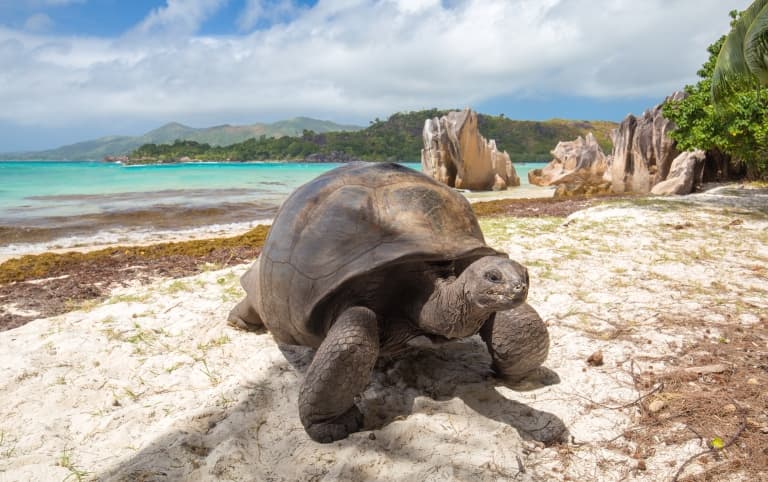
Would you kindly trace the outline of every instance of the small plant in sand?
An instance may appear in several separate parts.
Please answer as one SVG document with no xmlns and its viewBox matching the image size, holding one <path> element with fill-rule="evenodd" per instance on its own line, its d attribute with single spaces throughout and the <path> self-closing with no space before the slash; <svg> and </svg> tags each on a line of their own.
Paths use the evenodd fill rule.
<svg viewBox="0 0 768 482">
<path fill-rule="evenodd" d="M 71 449 L 65 449 L 64 450 L 57 460 L 56 465 L 60 466 L 69 470 L 70 474 L 63 481 L 74 480 L 80 482 L 90 475 L 90 472 L 77 468 L 71 456 Z"/>
<path fill-rule="evenodd" d="M 151 292 L 147 292 L 143 293 L 123 294 L 112 296 L 105 304 L 130 303 L 143 303 L 149 300 L 151 296 Z"/>
<path fill-rule="evenodd" d="M 10 437 L 7 432 L 0 430 L 0 457 L 4 458 L 8 458 L 13 457 L 15 453 L 16 441 L 11 441 Z"/>
<path fill-rule="evenodd" d="M 169 294 L 173 294 L 184 291 L 191 291 L 192 287 L 186 282 L 179 280 L 175 280 L 167 286 L 165 292 Z"/>
<path fill-rule="evenodd" d="M 91 311 L 100 304 L 100 300 L 96 299 L 91 299 L 87 300 L 67 300 L 63 303 L 67 311 L 80 311 L 89 312 Z"/>
<path fill-rule="evenodd" d="M 57 351 L 55 345 L 52 341 L 48 341 L 43 346 L 45 350 L 48 355 L 52 356 L 56 355 Z"/>
<path fill-rule="evenodd" d="M 179 361 L 164 369 L 165 372 L 169 374 L 185 365 L 184 363 Z"/>
<path fill-rule="evenodd" d="M 212 385 L 214 386 L 218 385 L 221 381 L 221 377 L 213 372 L 208 366 L 207 361 L 203 358 L 200 360 L 203 366 L 201 370 L 209 379 Z"/>
<path fill-rule="evenodd" d="M 134 392 L 130 389 L 128 388 L 124 388 L 123 391 L 131 400 L 135 402 L 139 399 L 139 395 Z"/>
<path fill-rule="evenodd" d="M 228 398 L 225 394 L 221 394 L 216 402 L 216 406 L 217 406 L 221 408 L 226 409 L 233 405 L 235 403 L 235 399 L 231 398 Z"/>
<path fill-rule="evenodd" d="M 216 386 L 220 383 L 221 377 L 212 370 L 208 365 L 206 357 L 208 356 L 208 351 L 213 348 L 220 347 L 230 342 L 231 340 L 228 335 L 224 334 L 216 338 L 210 340 L 204 343 L 198 343 L 197 348 L 201 353 L 191 355 L 193 359 L 203 365 L 201 370 L 209 379 L 212 385 Z"/>
<path fill-rule="evenodd" d="M 233 284 L 225 288 L 222 293 L 222 302 L 228 303 L 235 302 L 242 298 L 243 294 L 242 288 L 237 284 Z"/>
</svg>

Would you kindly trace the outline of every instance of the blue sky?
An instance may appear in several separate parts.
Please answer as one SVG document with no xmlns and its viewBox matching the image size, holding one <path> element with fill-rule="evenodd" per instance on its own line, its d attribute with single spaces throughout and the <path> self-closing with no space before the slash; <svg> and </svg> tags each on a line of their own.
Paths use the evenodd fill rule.
<svg viewBox="0 0 768 482">
<path fill-rule="evenodd" d="M 687 0 L 313 0 L 0 0 L 0 151 L 36 150 L 112 134 L 136 135 L 173 120 L 197 126 L 273 121 L 302 115 L 364 125 L 371 119 L 407 109 L 466 107 L 515 119 L 539 120 L 553 118 L 621 120 L 627 113 L 639 113 L 696 78 L 694 73 L 706 58 L 705 47 L 728 30 L 728 10 L 746 8 L 750 1 Z"/>
</svg>

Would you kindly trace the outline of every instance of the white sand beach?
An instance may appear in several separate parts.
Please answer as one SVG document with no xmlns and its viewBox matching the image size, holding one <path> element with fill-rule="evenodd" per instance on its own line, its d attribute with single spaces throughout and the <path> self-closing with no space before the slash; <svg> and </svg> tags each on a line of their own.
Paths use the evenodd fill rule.
<svg viewBox="0 0 768 482">
<path fill-rule="evenodd" d="M 529 267 L 531 278 L 529 301 L 548 323 L 552 343 L 546 366 L 560 382 L 507 387 L 490 376 L 489 357 L 478 337 L 381 363 L 360 401 L 368 429 L 328 446 L 315 443 L 305 434 L 297 414 L 298 389 L 311 354 L 302 349 L 280 349 L 268 333 L 241 332 L 225 324 L 227 312 L 243 296 L 238 281 L 247 264 L 176 280 L 158 279 L 151 284 L 116 288 L 107 302 L 0 333 L 0 481 L 59 480 L 276 480 L 402 480 L 406 481 L 495 480 L 537 481 L 546 480 L 670 480 L 687 458 L 707 448 L 695 434 L 643 442 L 626 434 L 637 430 L 650 402 L 670 403 L 674 393 L 640 385 L 633 374 L 663 372 L 695 364 L 684 349 L 691 344 L 722 346 L 727 335 L 716 327 L 726 323 L 743 330 L 768 329 L 768 217 L 752 209 L 727 206 L 713 198 L 691 196 L 683 200 L 616 200 L 563 218 L 486 218 L 480 222 L 490 244 Z M 751 407 L 748 430 L 768 430 L 766 407 Z M 723 462 L 714 457 L 689 463 L 683 474 L 693 474 Z M 599 349 L 605 364 L 593 367 L 585 360 Z M 707 387 L 706 375 L 689 382 Z M 768 376 L 754 379 L 763 392 Z M 729 480 L 748 480 L 748 476 L 735 472 Z M 756 350 L 768 353 L 768 338 Z M 674 416 L 662 408 L 655 417 Z"/>
</svg>

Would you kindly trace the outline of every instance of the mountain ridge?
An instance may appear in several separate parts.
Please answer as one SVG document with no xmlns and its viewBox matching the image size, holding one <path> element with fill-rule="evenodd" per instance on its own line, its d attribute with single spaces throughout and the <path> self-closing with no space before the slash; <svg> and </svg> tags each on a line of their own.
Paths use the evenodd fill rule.
<svg viewBox="0 0 768 482">
<path fill-rule="evenodd" d="M 168 122 L 139 136 L 111 135 L 74 143 L 47 150 L 0 153 L 0 159 L 9 160 L 100 160 L 106 156 L 117 156 L 126 155 L 142 145 L 149 143 L 171 143 L 178 139 L 195 141 L 216 146 L 227 145 L 244 141 L 250 138 L 290 136 L 294 137 L 302 134 L 304 130 L 311 130 L 315 132 L 346 132 L 360 130 L 365 127 L 300 116 L 271 123 L 257 123 L 245 125 L 224 124 L 217 126 L 194 128 L 175 121 Z"/>
</svg>

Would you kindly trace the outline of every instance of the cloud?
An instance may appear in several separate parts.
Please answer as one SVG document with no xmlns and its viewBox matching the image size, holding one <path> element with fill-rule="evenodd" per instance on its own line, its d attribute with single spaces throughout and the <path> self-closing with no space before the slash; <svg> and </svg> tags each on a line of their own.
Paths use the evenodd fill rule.
<svg viewBox="0 0 768 482">
<path fill-rule="evenodd" d="M 28 31 L 36 32 L 40 32 L 48 30 L 53 26 L 53 20 L 46 14 L 42 13 L 34 14 L 27 18 L 24 24 L 24 29 Z"/>
<path fill-rule="evenodd" d="M 227 0 L 167 0 L 166 6 L 155 8 L 132 32 L 139 35 L 159 34 L 178 36 L 191 35 L 197 32 L 202 22 L 223 5 Z"/>
<path fill-rule="evenodd" d="M 704 48 L 728 30 L 728 9 L 747 7 L 746 0 L 727 5 L 720 0 L 649 0 L 637 3 L 624 0 L 509 0 L 413 1 L 320 0 L 315 6 L 293 10 L 289 19 L 240 35 L 200 36 L 198 27 L 222 5 L 222 0 L 169 0 L 166 6 L 152 12 L 128 34 L 118 39 L 56 36 L 26 33 L 0 28 L 0 121 L 57 124 L 116 118 L 213 122 L 281 118 L 304 114 L 344 119 L 368 119 L 400 110 L 471 105 L 499 96 L 585 96 L 597 99 L 614 99 L 635 96 L 660 98 L 692 81 L 707 55 Z M 240 18 L 241 26 L 252 27 L 275 11 L 276 2 L 251 2 Z"/>
<path fill-rule="evenodd" d="M 241 31 L 249 31 L 256 27 L 259 22 L 265 22 L 272 24 L 291 19 L 300 12 L 300 8 L 291 0 L 246 0 L 245 7 L 238 18 L 238 26 Z"/>
</svg>

